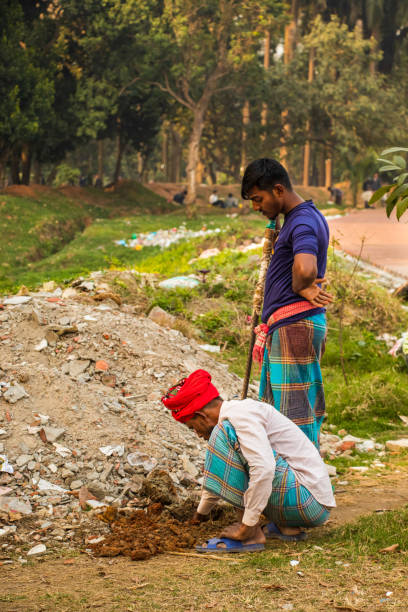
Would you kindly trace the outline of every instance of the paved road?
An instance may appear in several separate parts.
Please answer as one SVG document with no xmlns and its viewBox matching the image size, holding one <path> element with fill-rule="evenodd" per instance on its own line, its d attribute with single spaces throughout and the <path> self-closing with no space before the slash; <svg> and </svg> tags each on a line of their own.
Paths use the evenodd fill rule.
<svg viewBox="0 0 408 612">
<path fill-rule="evenodd" d="M 340 244 L 340 248 L 351 255 L 358 256 L 361 246 L 361 242 L 364 237 L 364 244 L 362 254 L 362 259 L 400 275 L 408 278 L 408 213 L 398 222 L 394 214 L 389 220 L 383 208 L 370 210 L 361 210 L 337 219 L 329 220 L 331 236 L 337 239 Z"/>
</svg>

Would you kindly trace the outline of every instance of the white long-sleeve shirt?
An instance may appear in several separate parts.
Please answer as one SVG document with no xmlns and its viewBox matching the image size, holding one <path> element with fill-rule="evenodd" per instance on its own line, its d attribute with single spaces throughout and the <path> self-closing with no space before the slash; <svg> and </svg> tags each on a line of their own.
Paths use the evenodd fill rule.
<svg viewBox="0 0 408 612">
<path fill-rule="evenodd" d="M 317 449 L 297 425 L 269 404 L 251 399 L 224 401 L 220 410 L 219 423 L 227 419 L 235 429 L 241 451 L 249 465 L 249 483 L 244 495 L 244 514 L 241 522 L 249 526 L 257 524 L 271 494 L 276 465 L 273 449 L 285 459 L 295 474 L 300 484 L 306 487 L 318 502 L 328 507 L 336 506 L 328 471 Z M 219 497 L 203 489 L 200 503 L 196 511 L 202 515 L 208 514 L 217 502 Z"/>
</svg>

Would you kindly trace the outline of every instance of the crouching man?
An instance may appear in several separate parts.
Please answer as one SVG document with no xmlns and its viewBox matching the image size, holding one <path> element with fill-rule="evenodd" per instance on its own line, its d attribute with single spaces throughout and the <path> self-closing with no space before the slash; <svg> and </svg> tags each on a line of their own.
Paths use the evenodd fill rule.
<svg viewBox="0 0 408 612">
<path fill-rule="evenodd" d="M 211 380 L 210 374 L 203 370 L 197 370 L 170 389 L 162 399 L 163 404 L 172 412 L 173 417 L 209 441 L 206 455 L 202 496 L 194 520 L 204 522 L 219 499 L 223 499 L 239 509 L 239 521 L 225 529 L 218 538 L 214 538 L 196 549 L 200 552 L 238 552 L 263 550 L 266 537 L 290 541 L 303 540 L 307 535 L 299 528 L 320 526 L 327 521 L 331 508 L 336 505 L 327 469 L 316 448 L 299 427 L 269 404 L 251 399 L 223 401 Z M 265 516 L 268 522 L 261 528 L 261 515 Z"/>
</svg>

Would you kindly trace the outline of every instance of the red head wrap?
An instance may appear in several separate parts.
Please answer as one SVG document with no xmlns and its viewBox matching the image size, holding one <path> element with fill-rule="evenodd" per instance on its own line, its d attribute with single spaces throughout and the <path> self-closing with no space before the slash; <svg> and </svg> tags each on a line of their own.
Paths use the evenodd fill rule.
<svg viewBox="0 0 408 612">
<path fill-rule="evenodd" d="M 211 377 L 209 373 L 200 369 L 192 373 L 188 378 L 184 378 L 167 392 L 161 399 L 162 403 L 172 412 L 172 416 L 178 421 L 184 423 L 193 417 L 194 413 L 200 410 L 219 395 L 218 391 L 211 382 Z"/>
</svg>

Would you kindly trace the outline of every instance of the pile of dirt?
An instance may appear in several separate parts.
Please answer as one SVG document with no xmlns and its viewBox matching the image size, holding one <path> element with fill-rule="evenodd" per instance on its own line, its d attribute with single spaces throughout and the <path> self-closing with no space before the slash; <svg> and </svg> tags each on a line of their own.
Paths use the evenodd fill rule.
<svg viewBox="0 0 408 612">
<path fill-rule="evenodd" d="M 148 507 L 146 511 L 138 510 L 127 516 L 119 516 L 113 509 L 109 508 L 97 517 L 104 522 L 110 522 L 111 533 L 105 537 L 97 538 L 97 543 L 92 544 L 92 540 L 87 544 L 96 557 L 115 557 L 120 555 L 129 557 L 133 560 L 143 560 L 160 553 L 185 549 L 189 549 L 221 532 L 222 528 L 231 523 L 231 512 L 220 511 L 217 516 L 205 523 L 195 524 L 188 520 L 191 516 L 187 515 L 186 520 L 182 521 L 173 518 L 169 512 L 163 512 L 163 506 L 158 503 Z"/>
<path fill-rule="evenodd" d="M 197 504 L 202 481 L 205 443 L 186 427 L 175 421 L 159 400 L 167 389 L 196 369 L 208 369 L 223 398 L 230 399 L 241 389 L 241 380 L 200 348 L 198 344 L 175 330 L 162 327 L 146 317 L 136 315 L 134 306 L 120 304 L 111 299 L 95 302 L 90 295 L 109 294 L 105 285 L 96 274 L 95 279 L 79 281 L 64 291 L 50 283 L 44 285 L 43 292 L 0 298 L 0 535 L 5 556 L 17 550 L 23 553 L 37 541 L 51 548 L 79 543 L 81 534 L 91 534 L 95 528 L 92 513 L 111 505 L 121 508 L 143 509 L 156 500 L 174 506 L 190 498 Z M 166 473 L 166 495 L 154 488 L 154 470 Z"/>
</svg>

